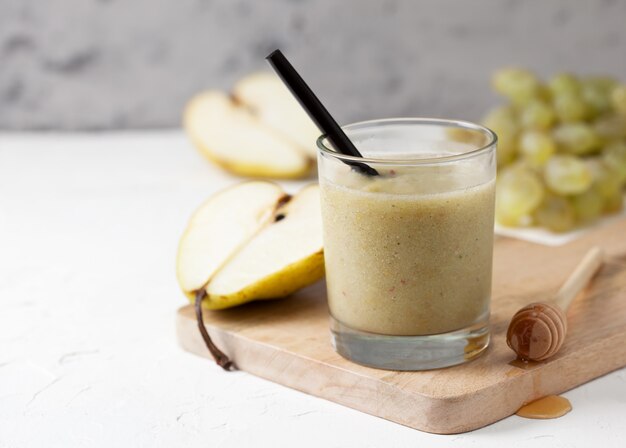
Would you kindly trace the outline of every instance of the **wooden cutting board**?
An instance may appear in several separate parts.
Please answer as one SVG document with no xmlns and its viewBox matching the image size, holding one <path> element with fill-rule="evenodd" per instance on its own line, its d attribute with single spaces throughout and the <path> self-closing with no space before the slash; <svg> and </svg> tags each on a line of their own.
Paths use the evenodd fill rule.
<svg viewBox="0 0 626 448">
<path fill-rule="evenodd" d="M 205 313 L 206 326 L 215 341 L 234 361 L 240 369 L 289 387 L 317 396 L 420 430 L 444 434 L 465 432 L 487 425 L 512 414 L 525 403 L 549 394 L 558 394 L 626 365 L 626 219 L 603 226 L 564 246 L 548 247 L 506 238 L 497 238 L 495 247 L 491 345 L 481 357 L 465 365 L 423 372 L 400 372 L 380 370 L 357 365 L 336 354 L 330 344 L 325 288 L 323 281 L 300 292 L 290 299 L 252 303 L 235 309 Z M 608 260 L 586 292 L 575 300 L 569 311 L 569 332 L 564 346 L 554 358 L 525 369 L 511 364 L 515 357 L 505 343 L 505 334 L 510 318 L 517 309 L 530 302 L 545 299 L 555 292 L 591 245 L 599 244 L 607 252 Z M 199 334 L 192 307 L 187 305 L 179 310 L 177 318 L 178 339 L 184 349 L 204 357 L 210 356 Z"/>
</svg>

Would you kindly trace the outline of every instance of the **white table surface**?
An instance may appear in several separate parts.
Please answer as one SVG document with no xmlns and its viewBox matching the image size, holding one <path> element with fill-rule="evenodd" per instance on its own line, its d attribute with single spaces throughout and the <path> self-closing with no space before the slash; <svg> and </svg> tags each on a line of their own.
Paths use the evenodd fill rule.
<svg viewBox="0 0 626 448">
<path fill-rule="evenodd" d="M 0 447 L 383 447 L 513 447 L 626 446 L 626 370 L 622 369 L 564 394 L 572 402 L 573 411 L 559 419 L 543 421 L 511 417 L 471 433 L 447 436 L 427 434 L 268 382 L 242 372 L 227 373 L 207 360 L 184 352 L 176 345 L 174 321 L 176 309 L 186 303 L 175 279 L 175 254 L 179 237 L 192 210 L 214 191 L 238 181 L 202 159 L 179 131 L 164 132 L 76 135 L 40 134 L 0 134 Z M 298 188 L 299 182 L 286 182 L 289 191 Z"/>
</svg>

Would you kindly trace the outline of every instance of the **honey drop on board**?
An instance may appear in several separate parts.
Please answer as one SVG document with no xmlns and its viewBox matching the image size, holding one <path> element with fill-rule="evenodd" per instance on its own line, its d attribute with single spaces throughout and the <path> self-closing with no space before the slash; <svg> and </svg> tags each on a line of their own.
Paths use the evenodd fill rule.
<svg viewBox="0 0 626 448">
<path fill-rule="evenodd" d="M 569 400 L 563 397 L 554 395 L 549 395 L 522 406 L 515 414 L 521 417 L 536 419 L 549 419 L 561 417 L 569 412 L 572 408 Z"/>
</svg>

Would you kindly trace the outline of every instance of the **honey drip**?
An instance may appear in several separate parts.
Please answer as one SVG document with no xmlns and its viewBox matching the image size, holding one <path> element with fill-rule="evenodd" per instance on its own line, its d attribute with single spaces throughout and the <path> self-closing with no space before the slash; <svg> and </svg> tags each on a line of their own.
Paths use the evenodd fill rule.
<svg viewBox="0 0 626 448">
<path fill-rule="evenodd" d="M 531 361 L 527 361 L 518 358 L 508 363 L 510 365 L 519 369 L 526 370 L 531 370 L 535 368 L 539 363 Z"/>
<path fill-rule="evenodd" d="M 549 395 L 522 406 L 515 414 L 521 417 L 535 419 L 549 419 L 561 417 L 569 412 L 572 408 L 569 400 L 563 397 L 554 395 Z"/>
</svg>

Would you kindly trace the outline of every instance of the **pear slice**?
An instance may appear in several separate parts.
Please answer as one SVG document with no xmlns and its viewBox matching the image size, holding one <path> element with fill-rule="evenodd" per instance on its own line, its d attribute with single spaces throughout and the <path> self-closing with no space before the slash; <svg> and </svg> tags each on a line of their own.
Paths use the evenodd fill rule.
<svg viewBox="0 0 626 448">
<path fill-rule="evenodd" d="M 177 275 L 179 283 L 184 292 L 193 298 L 196 291 L 202 289 L 218 269 L 245 243 L 273 218 L 273 213 L 283 199 L 288 197 L 278 185 L 261 181 L 252 181 L 239 184 L 219 192 L 202 204 L 193 215 L 180 241 L 177 259 Z"/>
<path fill-rule="evenodd" d="M 324 276 L 324 267 L 321 216 L 319 190 L 318 185 L 311 185 L 303 189 L 289 201 L 276 209 L 273 221 L 268 224 L 246 244 L 215 274 L 206 287 L 207 296 L 202 304 L 207 308 L 218 309 L 230 307 L 254 300 L 284 297 L 303 287 L 313 283 Z"/>
<path fill-rule="evenodd" d="M 237 103 L 229 96 L 219 91 L 208 91 L 197 96 L 190 101 L 184 113 L 183 124 L 192 141 L 206 157 L 233 173 L 246 176 L 285 178 L 299 178 L 309 174 L 313 165 L 313 159 L 293 142 L 262 123 L 249 109 Z"/>
<path fill-rule="evenodd" d="M 177 264 L 177 274 L 180 285 L 194 305 L 200 333 L 207 347 L 218 365 L 228 371 L 234 367 L 233 361 L 212 340 L 204 324 L 202 308 L 215 309 L 227 308 L 254 300 L 283 297 L 320 279 L 324 274 L 324 268 L 319 187 L 314 185 L 304 188 L 293 198 L 285 194 L 277 185 L 267 182 L 258 181 L 243 183 L 219 192 L 203 204 L 192 217 L 179 245 Z"/>
<path fill-rule="evenodd" d="M 240 102 L 250 108 L 260 121 L 277 132 L 283 134 L 308 153 L 312 158 L 316 158 L 316 140 L 319 136 L 320 132 L 289 91 L 278 77 L 270 73 L 260 72 L 246 76 L 237 83 L 233 90 L 233 96 Z"/>
</svg>

